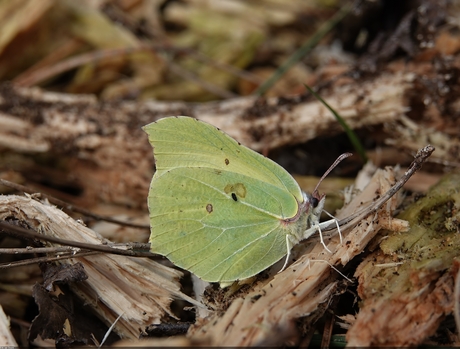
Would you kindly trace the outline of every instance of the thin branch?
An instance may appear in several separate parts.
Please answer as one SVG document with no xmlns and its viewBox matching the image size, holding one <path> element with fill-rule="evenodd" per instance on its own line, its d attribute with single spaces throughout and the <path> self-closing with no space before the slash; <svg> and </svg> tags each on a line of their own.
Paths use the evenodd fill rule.
<svg viewBox="0 0 460 349">
<path fill-rule="evenodd" d="M 130 248 L 129 244 L 119 245 L 102 245 L 91 244 L 62 239 L 57 238 L 40 234 L 32 230 L 23 228 L 6 222 L 4 221 L 0 221 L 0 228 L 6 231 L 12 231 L 19 235 L 35 239 L 42 240 L 63 245 L 71 246 L 83 249 L 102 252 L 128 256 L 143 257 L 152 257 L 156 255 L 150 252 L 140 251 L 134 251 L 130 249 L 123 249 L 112 247 L 115 246 L 122 246 L 126 248 Z"/>
<path fill-rule="evenodd" d="M 0 264 L 0 270 L 23 266 L 36 264 L 40 263 L 44 263 L 73 258 L 81 257 L 98 254 L 102 252 L 90 251 L 81 251 L 83 252 L 64 254 L 53 257 L 49 257 L 49 256 L 33 258 L 12 262 Z"/>
<path fill-rule="evenodd" d="M 433 152 L 436 149 L 432 146 L 428 145 L 418 151 L 413 161 L 406 172 L 404 174 L 384 195 L 377 200 L 371 205 L 352 215 L 337 222 L 340 227 L 352 224 L 352 220 L 353 221 L 361 220 L 374 213 L 379 209 L 399 190 L 400 190 L 413 174 L 419 170 L 420 170 L 423 164 Z M 324 231 L 332 230 L 336 229 L 336 222 L 335 222 L 324 228 Z"/>
<path fill-rule="evenodd" d="M 56 247 L 33 247 L 29 246 L 25 248 L 0 248 L 0 254 L 30 254 L 51 253 L 74 252 L 77 252 L 76 248 L 70 246 Z"/>
</svg>

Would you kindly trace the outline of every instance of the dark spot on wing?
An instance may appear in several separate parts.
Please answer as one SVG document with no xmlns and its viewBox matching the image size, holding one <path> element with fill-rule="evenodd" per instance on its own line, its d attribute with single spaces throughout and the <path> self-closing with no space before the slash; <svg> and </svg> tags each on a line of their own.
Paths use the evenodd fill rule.
<svg viewBox="0 0 460 349">
<path fill-rule="evenodd" d="M 225 164 L 228 165 L 229 165 L 229 159 L 226 158 L 225 160 Z"/>
<path fill-rule="evenodd" d="M 236 201 L 237 201 L 237 197 L 235 193 L 232 193 L 231 195 L 233 200 Z"/>
<path fill-rule="evenodd" d="M 212 204 L 207 204 L 206 209 L 208 213 L 212 213 L 213 212 L 213 208 Z"/>
</svg>

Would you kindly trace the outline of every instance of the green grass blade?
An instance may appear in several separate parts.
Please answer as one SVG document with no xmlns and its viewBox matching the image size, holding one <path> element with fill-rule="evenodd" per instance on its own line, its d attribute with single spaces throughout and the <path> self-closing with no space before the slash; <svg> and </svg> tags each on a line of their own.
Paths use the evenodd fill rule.
<svg viewBox="0 0 460 349">
<path fill-rule="evenodd" d="M 274 74 L 258 87 L 254 94 L 261 96 L 275 84 L 286 72 L 316 46 L 324 36 L 328 34 L 351 10 L 351 5 L 345 5 L 329 20 L 323 24 L 311 38 L 295 52 L 276 70 Z"/>
<path fill-rule="evenodd" d="M 361 158 L 364 163 L 368 162 L 367 161 L 367 157 L 364 149 L 359 139 L 353 131 L 347 124 L 345 121 L 331 106 L 306 84 L 303 85 L 308 89 L 308 91 L 311 93 L 322 103 L 328 108 L 345 131 L 348 137 L 354 148 Z"/>
</svg>

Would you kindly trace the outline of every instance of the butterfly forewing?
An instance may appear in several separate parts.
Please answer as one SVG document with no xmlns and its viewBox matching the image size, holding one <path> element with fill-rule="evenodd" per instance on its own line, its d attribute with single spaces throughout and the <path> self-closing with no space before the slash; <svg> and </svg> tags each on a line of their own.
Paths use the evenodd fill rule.
<svg viewBox="0 0 460 349">
<path fill-rule="evenodd" d="M 153 145 L 157 171 L 155 176 L 160 176 L 164 172 L 177 167 L 206 167 L 240 173 L 277 186 L 291 193 L 299 202 L 303 201 L 301 189 L 289 173 L 273 161 L 241 145 L 223 132 L 211 125 L 189 117 L 170 117 L 159 120 L 143 127 L 149 136 L 149 141 Z"/>
</svg>

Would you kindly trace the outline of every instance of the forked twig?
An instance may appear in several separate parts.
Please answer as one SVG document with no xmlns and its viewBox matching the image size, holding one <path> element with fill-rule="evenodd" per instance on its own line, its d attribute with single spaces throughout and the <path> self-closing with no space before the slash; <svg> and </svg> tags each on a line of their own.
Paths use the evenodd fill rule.
<svg viewBox="0 0 460 349">
<path fill-rule="evenodd" d="M 397 191 L 401 189 L 404 184 L 408 181 L 411 176 L 421 168 L 423 164 L 433 152 L 436 149 L 432 146 L 428 145 L 418 151 L 413 161 L 407 170 L 401 178 L 381 197 L 377 200 L 371 205 L 346 218 L 339 220 L 338 224 L 341 227 L 349 226 L 354 224 L 353 221 L 361 220 L 374 213 L 384 205 Z M 336 227 L 335 224 L 331 224 L 327 226 L 322 228 L 323 231 L 329 231 L 337 228 Z"/>
</svg>

